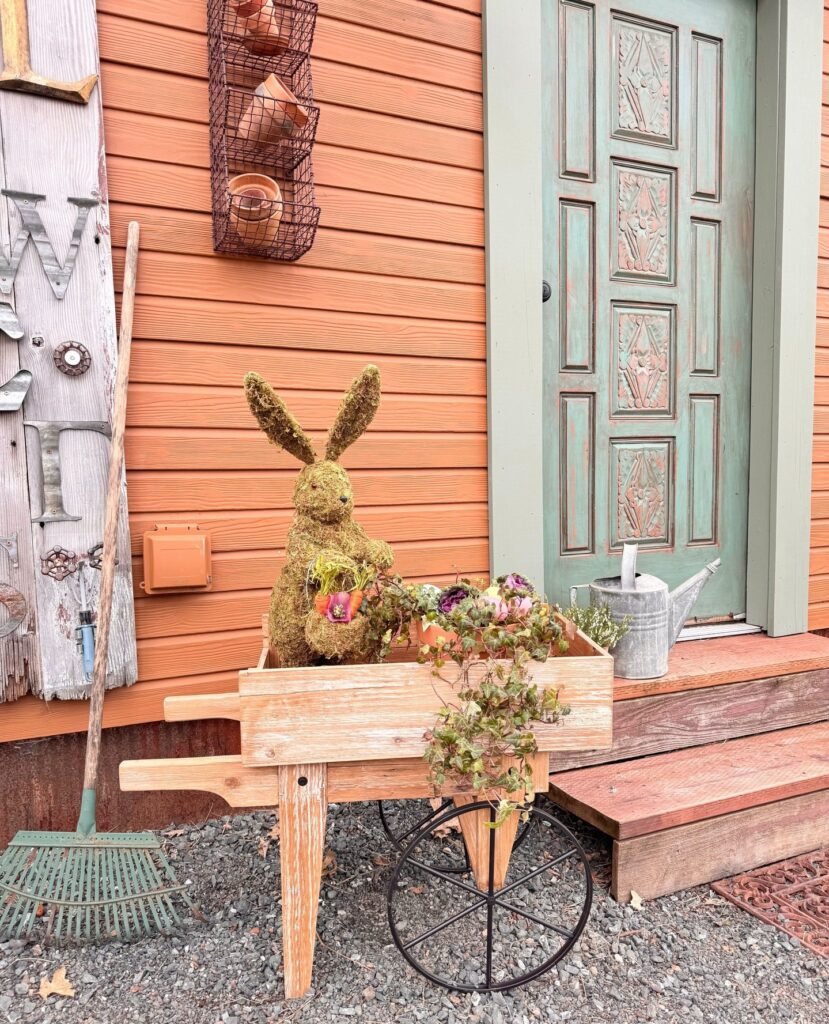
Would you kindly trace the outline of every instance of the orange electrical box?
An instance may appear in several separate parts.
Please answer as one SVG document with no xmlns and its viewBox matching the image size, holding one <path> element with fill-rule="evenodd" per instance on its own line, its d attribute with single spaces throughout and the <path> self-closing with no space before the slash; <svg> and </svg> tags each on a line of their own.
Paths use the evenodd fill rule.
<svg viewBox="0 0 829 1024">
<path fill-rule="evenodd" d="M 154 531 L 145 532 L 143 541 L 144 579 L 141 585 L 146 594 L 180 592 L 206 591 L 212 588 L 211 547 L 210 534 L 202 531 L 197 524 L 157 524 Z"/>
</svg>

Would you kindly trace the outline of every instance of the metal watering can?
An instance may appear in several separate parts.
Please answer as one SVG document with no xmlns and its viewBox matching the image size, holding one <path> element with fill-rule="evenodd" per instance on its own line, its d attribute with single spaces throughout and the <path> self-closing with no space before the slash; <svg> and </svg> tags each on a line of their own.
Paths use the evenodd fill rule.
<svg viewBox="0 0 829 1024">
<path fill-rule="evenodd" d="M 576 604 L 578 590 L 585 586 L 589 587 L 591 606 L 607 605 L 612 619 L 618 623 L 629 616 L 629 631 L 613 649 L 615 675 L 625 678 L 638 679 L 658 678 L 668 672 L 668 656 L 702 589 L 721 564 L 718 558 L 670 592 L 667 583 L 654 576 L 636 573 L 637 544 L 624 544 L 621 577 L 600 578 L 590 583 L 571 588 L 571 603 Z"/>
</svg>

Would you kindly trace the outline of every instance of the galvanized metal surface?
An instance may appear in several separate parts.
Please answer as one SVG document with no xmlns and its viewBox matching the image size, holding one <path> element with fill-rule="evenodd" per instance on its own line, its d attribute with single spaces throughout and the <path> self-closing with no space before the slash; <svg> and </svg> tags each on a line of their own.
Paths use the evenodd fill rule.
<svg viewBox="0 0 829 1024">
<path fill-rule="evenodd" d="M 5 551 L 11 563 L 12 568 L 16 569 L 18 566 L 18 536 L 16 532 L 7 537 L 0 537 L 0 550 Z"/>
<path fill-rule="evenodd" d="M 15 412 L 20 409 L 31 385 L 33 377 L 31 371 L 20 370 L 4 384 L 0 386 L 0 412 Z M 0 323 L 0 331 L 3 327 Z"/>
<path fill-rule="evenodd" d="M 59 442 L 61 433 L 65 430 L 76 430 L 97 432 L 108 438 L 112 436 L 110 425 L 104 421 L 45 421 L 33 420 L 24 422 L 24 426 L 31 427 L 38 431 L 40 442 L 40 479 L 43 506 L 40 514 L 32 517 L 32 522 L 40 523 L 80 521 L 82 517 L 69 514 L 64 508 L 63 500 Z"/>
<path fill-rule="evenodd" d="M 621 622 L 627 618 L 629 629 L 613 650 L 615 674 L 623 678 L 639 679 L 658 678 L 668 672 L 668 656 L 703 587 L 720 566 L 719 558 L 670 592 L 665 582 L 652 575 L 636 573 L 637 544 L 624 544 L 622 576 L 597 579 L 589 585 L 590 603 L 595 606 L 607 606 L 614 621 Z"/>
</svg>

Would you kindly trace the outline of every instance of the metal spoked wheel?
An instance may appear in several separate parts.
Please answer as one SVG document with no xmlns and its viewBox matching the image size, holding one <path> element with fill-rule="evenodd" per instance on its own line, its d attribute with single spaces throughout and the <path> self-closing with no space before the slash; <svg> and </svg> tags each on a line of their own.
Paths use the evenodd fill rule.
<svg viewBox="0 0 829 1024">
<path fill-rule="evenodd" d="M 489 884 L 480 889 L 470 869 L 461 831 L 446 831 L 447 825 L 458 825 L 464 816 L 486 810 L 494 823 L 496 810 L 485 801 L 458 808 L 450 807 L 430 819 L 406 845 L 387 885 L 387 908 L 392 938 L 406 960 L 420 973 L 437 984 L 456 991 L 507 991 L 543 975 L 571 950 L 587 923 L 592 903 L 592 877 L 585 853 L 572 833 L 551 814 L 533 805 L 526 810 L 529 817 L 522 841 L 514 844 L 503 886 L 494 888 L 491 872 Z M 490 862 L 494 859 L 495 831 L 488 831 Z"/>
</svg>

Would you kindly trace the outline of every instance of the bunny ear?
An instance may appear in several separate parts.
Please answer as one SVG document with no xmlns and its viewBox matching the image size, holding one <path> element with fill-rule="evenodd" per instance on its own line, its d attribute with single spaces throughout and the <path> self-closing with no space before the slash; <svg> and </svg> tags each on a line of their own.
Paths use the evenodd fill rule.
<svg viewBox="0 0 829 1024">
<path fill-rule="evenodd" d="M 244 383 L 248 403 L 261 428 L 269 439 L 273 443 L 306 464 L 313 464 L 316 460 L 316 454 L 309 439 L 301 427 L 288 410 L 283 401 L 260 375 L 254 372 L 250 372 L 245 376 Z"/>
<path fill-rule="evenodd" d="M 368 365 L 354 381 L 343 399 L 328 438 L 326 449 L 326 458 L 333 461 L 363 434 L 375 416 L 380 400 L 380 371 L 375 365 Z"/>
</svg>

